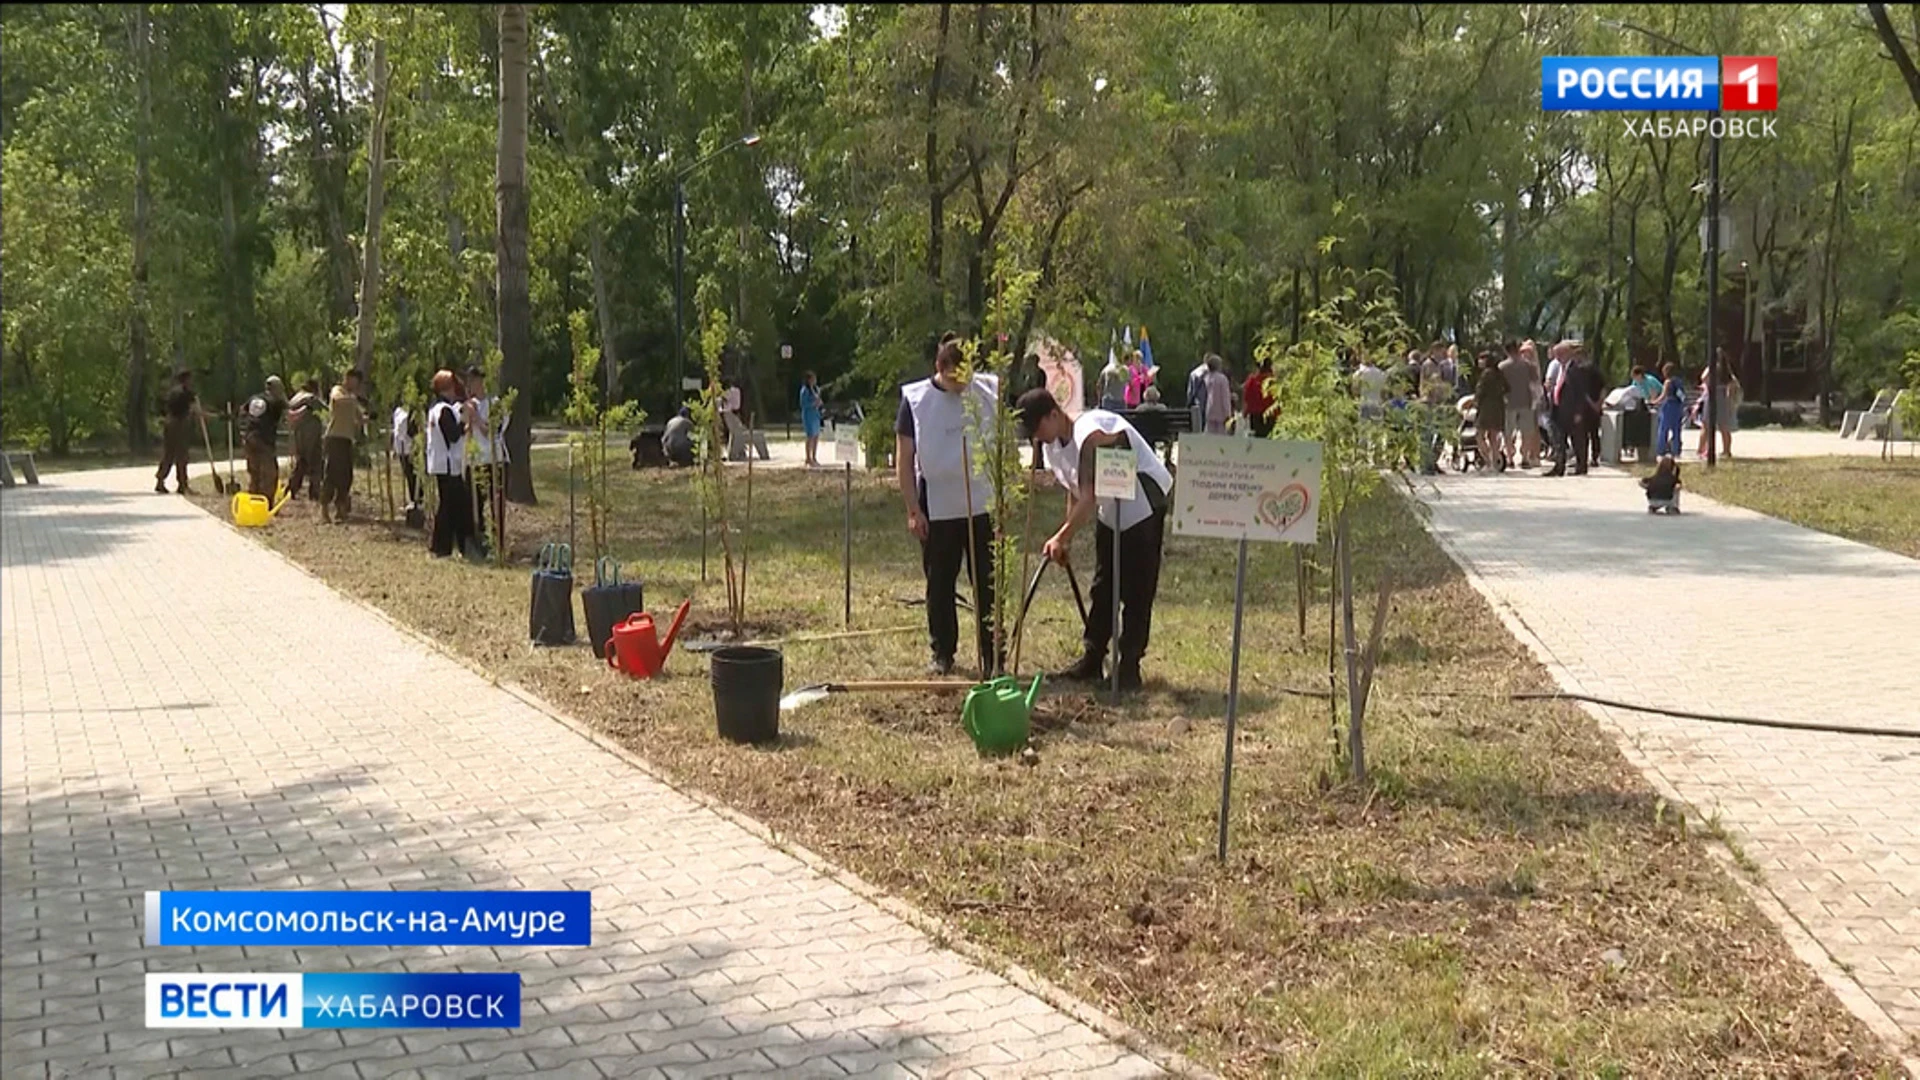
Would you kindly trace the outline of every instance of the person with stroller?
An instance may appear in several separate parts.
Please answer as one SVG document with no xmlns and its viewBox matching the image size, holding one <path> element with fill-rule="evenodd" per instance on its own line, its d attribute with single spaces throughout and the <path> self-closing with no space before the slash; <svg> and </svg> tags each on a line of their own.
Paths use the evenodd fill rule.
<svg viewBox="0 0 1920 1080">
<path fill-rule="evenodd" d="M 1486 354 L 1482 354 L 1478 379 L 1474 391 L 1475 425 L 1480 467 L 1506 472 L 1508 460 L 1504 452 L 1504 428 L 1508 408 L 1507 395 L 1509 388 L 1508 379 Z"/>
</svg>

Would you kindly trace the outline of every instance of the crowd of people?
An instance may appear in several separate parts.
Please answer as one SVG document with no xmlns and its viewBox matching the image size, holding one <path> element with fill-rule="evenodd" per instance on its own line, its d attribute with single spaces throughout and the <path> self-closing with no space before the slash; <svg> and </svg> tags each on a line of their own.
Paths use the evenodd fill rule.
<svg viewBox="0 0 1920 1080">
<path fill-rule="evenodd" d="M 488 546 L 479 508 L 487 507 L 497 536 L 503 531 L 507 420 L 493 423 L 498 400 L 487 392 L 485 370 L 473 365 L 458 377 L 452 370 L 436 371 L 430 382 L 431 399 L 424 413 L 396 403 L 390 417 L 390 444 L 403 476 L 406 516 L 410 522 L 423 522 L 423 489 L 414 454 L 424 448 L 424 471 L 434 487 L 437 508 L 429 531 L 429 550 L 438 558 L 458 553 L 483 556 Z M 356 467 L 356 446 L 367 436 L 370 407 L 359 371 L 349 369 L 323 398 L 319 378 L 308 379 L 290 398 L 279 375 L 267 376 L 260 392 L 249 397 L 234 417 L 247 467 L 247 492 L 273 500 L 281 495 L 279 444 L 283 422 L 290 427 L 292 455 L 284 496 L 291 501 L 305 496 L 319 505 L 322 522 L 344 524 L 350 514 Z M 193 386 L 192 372 L 181 371 L 165 398 L 162 459 L 156 477 L 155 492 L 167 493 L 166 478 L 173 473 L 179 494 L 193 494 L 186 473 L 192 429 L 198 424 L 204 438 L 206 413 Z"/>
</svg>

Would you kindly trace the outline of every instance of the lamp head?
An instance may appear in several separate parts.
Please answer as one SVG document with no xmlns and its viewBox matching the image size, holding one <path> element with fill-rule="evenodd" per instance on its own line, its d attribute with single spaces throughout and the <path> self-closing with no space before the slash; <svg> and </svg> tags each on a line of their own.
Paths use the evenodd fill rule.
<svg viewBox="0 0 1920 1080">
<path fill-rule="evenodd" d="M 740 137 L 740 145 L 747 147 L 752 147 L 758 145 L 762 139 L 758 132 L 751 132 Z"/>
</svg>

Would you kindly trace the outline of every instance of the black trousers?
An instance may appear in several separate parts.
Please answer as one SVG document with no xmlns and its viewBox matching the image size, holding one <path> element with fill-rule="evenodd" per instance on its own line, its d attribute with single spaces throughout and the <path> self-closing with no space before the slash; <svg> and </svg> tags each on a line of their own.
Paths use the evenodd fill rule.
<svg viewBox="0 0 1920 1080">
<path fill-rule="evenodd" d="M 169 472 L 175 472 L 179 489 L 183 490 L 187 488 L 188 447 L 187 420 L 168 418 L 163 431 L 163 455 L 156 477 L 156 484 L 164 484 Z"/>
<path fill-rule="evenodd" d="M 479 508 L 482 524 L 477 533 L 481 540 L 487 541 L 488 536 L 498 537 L 504 535 L 505 500 L 504 495 L 504 465 L 471 465 L 469 473 L 473 489 L 472 496 Z M 491 516 L 491 529 L 486 528 L 485 522 Z"/>
<path fill-rule="evenodd" d="M 353 439 L 344 437 L 329 437 L 324 440 L 323 460 L 324 464 L 319 498 L 323 506 L 333 506 L 343 518 L 349 511 L 355 471 Z"/>
<path fill-rule="evenodd" d="M 991 553 L 993 528 L 990 516 L 982 513 L 972 520 L 972 542 L 970 546 L 968 519 L 929 521 L 927 538 L 922 544 L 930 650 L 935 657 L 949 662 L 956 656 L 959 632 L 956 593 L 963 564 L 969 567 L 978 586 L 977 595 L 968 597 L 976 606 L 975 616 L 978 656 L 984 658 L 994 656 L 989 615 L 994 602 Z"/>
<path fill-rule="evenodd" d="M 321 440 L 315 439 L 309 442 L 306 437 L 295 439 L 294 460 L 288 486 L 290 497 L 297 497 L 304 482 L 308 489 L 308 495 L 316 501 L 320 499 L 325 468 Z"/>
<path fill-rule="evenodd" d="M 433 477 L 436 487 L 438 503 L 430 534 L 430 552 L 437 556 L 445 556 L 464 551 L 475 538 L 475 521 L 471 487 L 467 477 L 437 474 Z"/>
<path fill-rule="evenodd" d="M 1120 533 L 1120 574 L 1121 628 L 1118 660 L 1123 664 L 1137 665 L 1147 651 L 1160 570 L 1166 515 L 1164 508 Z M 1106 524 L 1095 522 L 1096 567 L 1083 636 L 1084 648 L 1089 655 L 1105 658 L 1113 635 L 1114 605 L 1114 532 Z"/>
<path fill-rule="evenodd" d="M 1555 470 L 1564 470 L 1571 454 L 1576 471 L 1587 472 L 1597 433 L 1597 417 L 1586 405 L 1557 407 L 1553 416 L 1553 444 L 1554 466 Z M 1597 458 L 1597 453 L 1592 453 L 1591 458 Z"/>
<path fill-rule="evenodd" d="M 421 493 L 418 475 L 412 458 L 409 454 L 398 457 L 406 489 L 406 505 L 411 506 L 420 504 L 421 499 Z"/>
</svg>

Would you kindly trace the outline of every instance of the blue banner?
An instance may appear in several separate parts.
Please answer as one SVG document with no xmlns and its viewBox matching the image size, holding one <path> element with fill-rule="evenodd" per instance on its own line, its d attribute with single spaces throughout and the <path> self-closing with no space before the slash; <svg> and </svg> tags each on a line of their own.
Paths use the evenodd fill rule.
<svg viewBox="0 0 1920 1080">
<path fill-rule="evenodd" d="M 146 977 L 146 1018 L 148 1027 L 228 1028 L 251 1027 L 298 1028 L 511 1028 L 520 1026 L 521 980 L 517 973 L 402 973 L 149 973 Z"/>
<path fill-rule="evenodd" d="M 1722 108 L 1719 57 L 1594 56 L 1544 57 L 1542 61 L 1542 102 L 1546 111 L 1704 111 Z"/>
<path fill-rule="evenodd" d="M 406 946 L 586 946 L 591 938 L 591 896 L 590 892 L 278 891 L 150 891 L 146 893 L 145 943 L 150 946 L 320 946 L 343 945 Z"/>
</svg>

